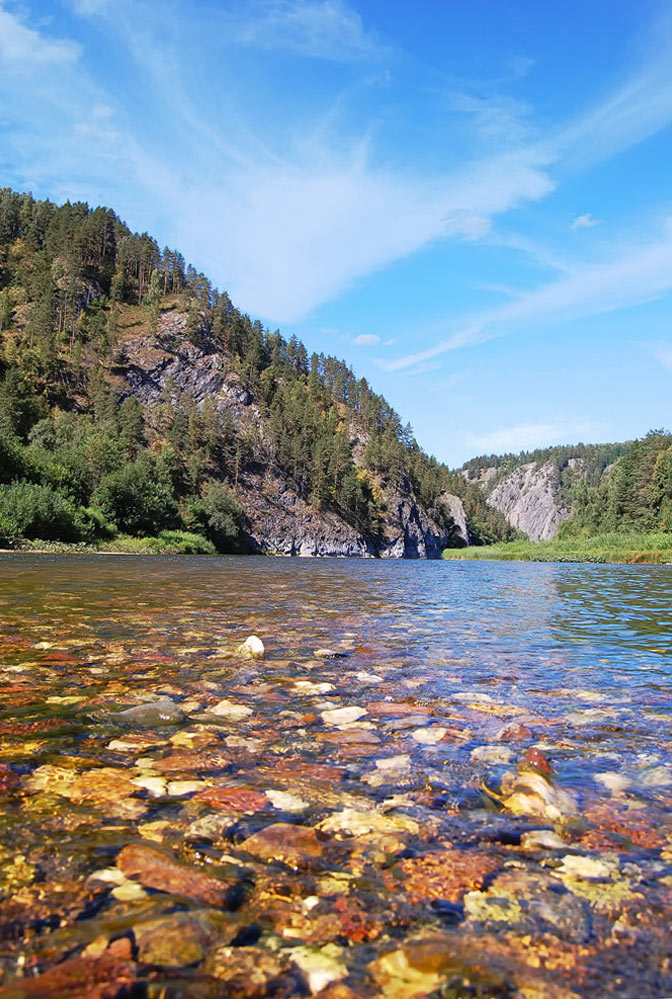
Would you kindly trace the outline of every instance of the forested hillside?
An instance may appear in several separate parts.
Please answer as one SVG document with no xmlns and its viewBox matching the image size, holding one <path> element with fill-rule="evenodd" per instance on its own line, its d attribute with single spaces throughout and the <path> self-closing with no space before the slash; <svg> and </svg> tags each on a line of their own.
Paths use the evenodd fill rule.
<svg viewBox="0 0 672 999">
<path fill-rule="evenodd" d="M 575 484 L 572 500 L 572 518 L 561 527 L 561 536 L 570 537 L 576 533 L 595 534 L 614 531 L 625 532 L 672 532 L 672 435 L 662 430 L 651 430 L 645 437 L 622 446 L 623 452 L 597 483 L 579 482 Z"/>
<path fill-rule="evenodd" d="M 590 536 L 613 532 L 672 532 L 672 436 L 662 430 L 652 430 L 643 439 L 617 444 L 563 446 L 500 456 L 491 455 L 473 459 L 464 465 L 462 471 L 467 480 L 481 486 L 489 500 L 517 526 L 535 540 L 554 537 L 565 538 L 579 535 Z"/>
<path fill-rule="evenodd" d="M 309 356 L 303 344 L 245 316 L 177 251 L 160 247 L 148 234 L 133 234 L 111 209 L 68 203 L 61 206 L 3 189 L 0 198 L 0 544 L 14 546 L 31 539 L 97 543 L 120 535 L 161 539 L 162 547 L 198 551 L 276 551 L 328 554 L 437 555 L 445 544 L 475 543 L 508 538 L 513 532 L 502 516 L 486 505 L 479 488 L 426 455 L 389 405 L 343 362 L 321 354 Z"/>
</svg>

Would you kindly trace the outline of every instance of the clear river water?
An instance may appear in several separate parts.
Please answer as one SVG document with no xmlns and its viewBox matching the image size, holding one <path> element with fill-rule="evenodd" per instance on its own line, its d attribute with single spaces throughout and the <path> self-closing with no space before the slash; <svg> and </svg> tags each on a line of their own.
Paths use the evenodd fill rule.
<svg viewBox="0 0 672 999">
<path fill-rule="evenodd" d="M 471 562 L 5 555 L 0 566 L 0 997 L 195 999 L 289 996 L 475 999 L 656 999 L 672 995 L 670 924 L 672 917 L 672 568 L 663 567 Z M 252 634 L 264 641 L 265 659 L 250 659 L 238 647 Z"/>
</svg>

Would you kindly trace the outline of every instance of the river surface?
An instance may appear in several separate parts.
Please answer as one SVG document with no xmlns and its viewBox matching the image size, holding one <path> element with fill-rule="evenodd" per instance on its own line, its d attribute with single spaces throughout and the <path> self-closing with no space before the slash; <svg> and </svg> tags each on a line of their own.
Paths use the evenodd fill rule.
<svg viewBox="0 0 672 999">
<path fill-rule="evenodd" d="M 656 999 L 672 995 L 670 924 L 672 917 L 672 568 L 589 565 L 242 558 L 39 556 L 0 554 L 0 997 L 172 999 L 291 996 L 474 999 Z M 247 659 L 237 648 L 252 634 L 267 647 L 264 661 Z"/>
</svg>

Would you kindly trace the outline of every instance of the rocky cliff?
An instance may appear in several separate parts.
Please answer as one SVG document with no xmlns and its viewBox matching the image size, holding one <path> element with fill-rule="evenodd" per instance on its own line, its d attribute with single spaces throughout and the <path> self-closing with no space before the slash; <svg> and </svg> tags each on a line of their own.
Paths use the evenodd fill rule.
<svg viewBox="0 0 672 999">
<path fill-rule="evenodd" d="M 235 492 L 246 516 L 245 532 L 250 547 L 257 552 L 307 556 L 345 556 L 399 558 L 438 558 L 449 542 L 470 543 L 465 509 L 459 496 L 443 492 L 439 502 L 449 514 L 448 519 L 424 508 L 406 476 L 394 485 L 381 481 L 385 510 L 380 530 L 373 534 L 364 534 L 333 510 L 316 508 L 300 496 L 290 476 L 274 464 L 263 413 L 253 395 L 222 353 L 207 347 L 207 340 L 198 346 L 185 336 L 186 315 L 171 311 L 161 317 L 156 333 L 127 334 L 119 346 L 114 370 L 115 388 L 122 397 L 134 396 L 149 411 L 164 404 L 183 405 L 186 398 L 201 407 L 208 398 L 220 414 L 227 414 L 237 434 L 246 436 L 252 449 L 240 467 Z M 355 462 L 362 447 L 354 446 Z M 350 436 L 357 438 L 354 427 Z"/>
<path fill-rule="evenodd" d="M 490 505 L 504 514 L 510 524 L 534 541 L 547 540 L 554 537 L 562 523 L 573 515 L 572 506 L 576 483 L 581 484 L 581 491 L 587 487 L 599 485 L 623 449 L 624 445 L 579 445 L 573 446 L 561 446 L 518 455 L 486 456 L 468 461 L 461 471 L 466 480 L 479 486 Z"/>
<path fill-rule="evenodd" d="M 511 524 L 534 541 L 550 539 L 555 535 L 561 523 L 571 515 L 571 509 L 560 500 L 560 477 L 557 467 L 549 462 L 540 465 L 530 463 L 520 466 L 495 485 L 489 493 L 488 501 L 505 515 Z"/>
</svg>

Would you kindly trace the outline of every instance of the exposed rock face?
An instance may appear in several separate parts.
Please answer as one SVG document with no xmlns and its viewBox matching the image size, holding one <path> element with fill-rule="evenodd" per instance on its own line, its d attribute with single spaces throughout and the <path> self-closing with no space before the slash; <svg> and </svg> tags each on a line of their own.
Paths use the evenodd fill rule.
<svg viewBox="0 0 672 999">
<path fill-rule="evenodd" d="M 467 546 L 471 543 L 466 512 L 462 501 L 458 496 L 448 493 L 443 493 L 439 498 L 449 511 L 455 527 L 455 535 L 459 539 Z"/>
<path fill-rule="evenodd" d="M 468 543 L 468 532 L 464 508 L 458 497 L 445 493 L 441 498 L 456 523 L 452 528 L 442 526 L 421 506 L 409 481 L 403 482 L 397 491 L 386 490 L 387 511 L 382 537 L 366 536 L 331 510 L 317 510 L 297 494 L 289 477 L 271 466 L 268 456 L 264 418 L 255 400 L 236 373 L 228 368 L 226 358 L 206 346 L 197 346 L 185 338 L 186 317 L 176 312 L 162 316 L 158 333 L 127 338 L 116 371 L 120 391 L 149 406 L 188 395 L 199 406 L 209 397 L 220 412 L 229 414 L 237 428 L 246 428 L 256 442 L 254 454 L 239 471 L 237 497 L 247 517 L 247 532 L 251 548 L 261 553 L 309 556 L 331 556 L 405 558 L 439 558 L 443 549 L 457 537 Z M 354 452 L 357 463 L 359 448 L 355 447 Z"/>
<path fill-rule="evenodd" d="M 539 464 L 531 462 L 518 467 L 494 486 L 488 496 L 488 502 L 503 513 L 512 525 L 525 533 L 534 541 L 550 539 L 555 535 L 561 523 L 570 516 L 571 510 L 559 501 L 560 481 L 557 466 L 549 461 Z"/>
</svg>

